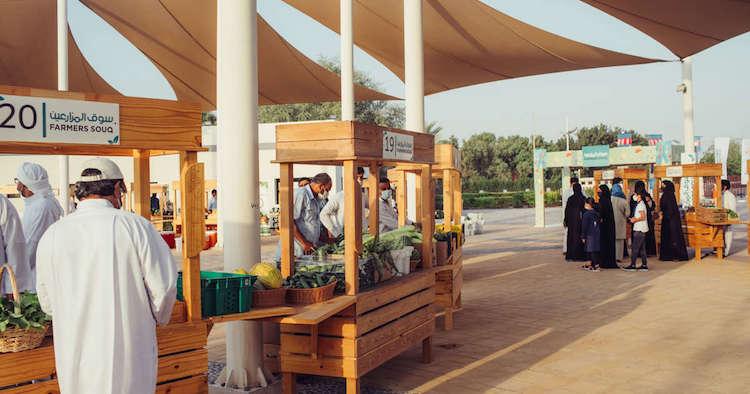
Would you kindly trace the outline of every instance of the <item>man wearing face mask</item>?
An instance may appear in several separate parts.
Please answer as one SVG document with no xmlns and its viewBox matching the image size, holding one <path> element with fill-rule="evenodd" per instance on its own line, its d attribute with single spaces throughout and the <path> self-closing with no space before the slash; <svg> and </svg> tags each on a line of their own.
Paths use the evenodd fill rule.
<svg viewBox="0 0 750 394">
<path fill-rule="evenodd" d="M 319 173 L 312 178 L 310 184 L 296 190 L 294 197 L 294 204 L 293 213 L 294 225 L 295 255 L 299 256 L 312 253 L 320 243 L 321 228 L 320 213 L 322 206 L 321 202 L 327 199 L 332 186 L 332 181 L 330 176 L 325 173 Z"/>
<path fill-rule="evenodd" d="M 385 177 L 381 177 L 379 183 L 380 195 L 379 204 L 379 232 L 382 233 L 389 231 L 396 230 L 398 227 L 398 215 L 391 202 L 393 198 L 393 190 L 391 187 L 390 180 Z"/>
<path fill-rule="evenodd" d="M 98 158 L 85 162 L 75 193 L 80 202 L 76 211 L 51 226 L 39 242 L 37 259 L 39 299 L 43 310 L 54 317 L 54 346 L 58 382 L 62 393 L 153 393 L 156 386 L 157 364 L 156 324 L 168 324 L 176 296 L 177 267 L 165 242 L 147 219 L 121 209 L 123 195 L 127 193 L 122 173 L 115 163 L 108 159 Z"/>
<path fill-rule="evenodd" d="M 320 216 L 320 220 L 324 228 L 328 233 L 330 239 L 334 240 L 340 237 L 344 232 L 343 228 L 345 220 L 345 193 L 341 191 L 331 196 L 327 204 L 321 209 Z M 364 183 L 364 168 L 358 167 L 357 181 L 360 186 L 362 197 L 362 231 L 367 232 L 367 197 L 362 187 Z"/>
<path fill-rule="evenodd" d="M 22 220 L 22 224 L 26 241 L 26 256 L 28 260 L 28 266 L 30 270 L 27 282 L 32 292 L 35 288 L 36 274 L 36 256 L 37 246 L 41 237 L 50 226 L 61 218 L 63 214 L 63 209 L 55 197 L 49 182 L 47 171 L 37 163 L 24 162 L 17 171 L 16 186 L 19 193 L 24 199 L 24 210 Z"/>
</svg>

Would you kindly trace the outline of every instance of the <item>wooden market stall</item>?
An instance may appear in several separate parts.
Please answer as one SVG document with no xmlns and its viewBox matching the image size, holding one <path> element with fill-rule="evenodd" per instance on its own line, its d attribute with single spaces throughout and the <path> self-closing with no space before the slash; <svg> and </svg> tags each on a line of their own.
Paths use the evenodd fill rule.
<svg viewBox="0 0 750 394">
<path fill-rule="evenodd" d="M 451 144 L 435 144 L 435 164 L 431 172 L 433 180 L 442 180 L 443 225 L 438 227 L 440 233 L 455 234 L 443 246 L 445 250 L 435 250 L 439 258 L 435 258 L 436 264 L 433 268 L 436 276 L 436 294 L 435 305 L 438 316 L 442 315 L 444 319 L 444 330 L 451 330 L 453 326 L 453 313 L 461 308 L 462 270 L 462 255 L 463 233 L 461 229 L 462 204 L 461 167 L 460 151 Z M 414 168 L 407 165 L 400 165 L 388 171 L 389 179 L 393 179 L 398 189 L 402 189 L 401 185 L 406 179 L 406 173 L 412 172 Z M 406 193 L 398 193 L 397 207 L 407 207 Z M 400 226 L 405 223 L 408 208 L 399 210 Z M 419 197 L 415 208 L 417 212 L 423 212 Z"/>
<path fill-rule="evenodd" d="M 626 195 L 629 195 L 633 189 L 630 184 L 640 180 L 647 184 L 649 179 L 648 170 L 644 168 L 618 167 L 614 169 L 604 170 L 594 170 L 594 187 L 596 190 L 603 181 L 610 181 L 617 177 L 622 178 L 623 180 L 623 191 Z M 599 198 L 598 193 L 594 192 L 594 197 L 597 202 Z"/>
<path fill-rule="evenodd" d="M 729 220 L 728 213 L 722 206 L 721 189 L 722 163 L 700 163 L 671 166 L 660 165 L 654 167 L 654 175 L 656 179 L 654 198 L 658 209 L 660 198 L 661 180 L 668 178 L 672 179 L 675 185 L 677 202 L 681 201 L 680 179 L 687 177 L 694 178 L 692 193 L 693 206 L 688 209 L 683 219 L 683 231 L 687 245 L 695 249 L 695 258 L 700 262 L 702 255 L 702 249 L 716 249 L 718 258 L 723 260 L 724 252 L 724 230 L 726 226 L 741 223 L 737 220 Z M 702 178 L 714 178 L 715 186 L 710 197 L 706 198 L 703 194 Z M 657 245 L 660 241 L 661 217 L 655 221 Z M 707 200 L 709 206 L 702 206 L 702 200 Z"/>
<path fill-rule="evenodd" d="M 156 228 L 161 232 L 164 228 L 164 223 L 172 220 L 171 214 L 167 215 L 166 212 L 166 204 L 169 196 L 168 185 L 152 183 L 149 186 L 149 208 L 150 214 L 149 218 Z M 123 205 L 126 210 L 134 212 L 133 202 L 136 198 L 135 185 L 131 182 L 127 193 L 123 197 Z M 153 194 L 155 194 L 159 200 L 159 208 L 158 212 L 153 212 L 150 207 L 150 199 Z"/>
<path fill-rule="evenodd" d="M 216 229 L 218 221 L 218 209 L 211 212 L 206 212 L 205 223 L 208 229 Z M 204 182 L 203 192 L 204 196 L 204 201 L 208 201 L 212 190 L 217 189 L 217 181 L 214 179 L 206 179 Z M 180 194 L 180 181 L 173 181 L 171 185 L 171 192 L 173 201 L 178 202 Z M 175 231 L 182 225 L 180 217 L 176 214 L 173 223 Z M 176 204 L 174 208 L 175 212 L 179 211 L 182 207 Z"/>
<path fill-rule="evenodd" d="M 360 187 L 356 180 L 357 165 L 369 167 L 370 174 L 378 174 L 381 165 L 413 165 L 422 191 L 422 206 L 432 207 L 431 165 L 434 157 L 432 135 L 392 129 L 355 122 L 344 121 L 276 126 L 276 162 L 280 164 L 280 227 L 282 276 L 287 277 L 295 272 L 293 221 L 294 164 L 343 165 L 346 218 L 344 226 L 345 243 L 344 260 L 345 294 L 323 303 L 313 305 L 301 312 L 281 319 L 281 342 L 280 353 L 284 392 L 295 392 L 295 374 L 309 374 L 346 378 L 347 392 L 359 392 L 359 380 L 363 375 L 406 350 L 421 343 L 424 361 L 429 362 L 434 325 L 435 275 L 431 270 L 434 221 L 431 209 L 423 209 L 419 218 L 423 239 L 422 248 L 423 270 L 387 281 L 371 289 L 361 289 L 359 283 L 359 259 L 363 251 L 361 213 Z M 379 203 L 378 176 L 369 176 L 369 228 L 372 235 L 377 236 Z"/>
</svg>

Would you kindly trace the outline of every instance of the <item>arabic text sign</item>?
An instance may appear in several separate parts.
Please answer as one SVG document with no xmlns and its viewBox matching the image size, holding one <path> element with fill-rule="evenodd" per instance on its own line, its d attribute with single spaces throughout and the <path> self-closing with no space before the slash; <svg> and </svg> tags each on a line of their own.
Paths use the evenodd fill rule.
<svg viewBox="0 0 750 394">
<path fill-rule="evenodd" d="M 606 170 L 602 171 L 602 179 L 605 180 L 613 180 L 615 177 L 615 171 L 613 170 Z"/>
<path fill-rule="evenodd" d="M 0 99 L 0 141 L 88 144 L 119 144 L 119 104 L 74 100 L 4 95 Z"/>
<path fill-rule="evenodd" d="M 682 166 L 671 166 L 666 168 L 666 177 L 673 178 L 678 178 L 683 176 L 683 170 Z"/>
<path fill-rule="evenodd" d="M 583 163 L 585 167 L 605 167 L 609 165 L 609 145 L 597 145 L 595 146 L 585 146 L 582 148 L 583 156 Z"/>
<path fill-rule="evenodd" d="M 405 160 L 413 160 L 414 150 L 414 137 L 410 135 L 398 133 L 386 130 L 383 130 L 383 149 L 382 156 L 384 159 Z"/>
</svg>

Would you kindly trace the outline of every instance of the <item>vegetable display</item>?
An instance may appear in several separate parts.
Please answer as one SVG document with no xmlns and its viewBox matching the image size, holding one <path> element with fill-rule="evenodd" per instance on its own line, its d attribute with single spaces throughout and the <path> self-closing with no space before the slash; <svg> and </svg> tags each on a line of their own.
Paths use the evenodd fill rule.
<svg viewBox="0 0 750 394">
<path fill-rule="evenodd" d="M 4 332 L 8 329 L 16 328 L 23 329 L 44 329 L 47 324 L 51 321 L 51 317 L 45 313 L 42 309 L 36 293 L 22 292 L 19 301 L 15 301 L 4 297 L 0 303 L 0 332 Z"/>
<path fill-rule="evenodd" d="M 266 262 L 262 262 L 256 264 L 251 267 L 249 274 L 257 276 L 259 283 L 260 281 L 265 289 L 272 289 L 281 288 L 283 280 L 281 273 L 274 264 Z"/>
<path fill-rule="evenodd" d="M 284 287 L 301 289 L 322 287 L 331 283 L 337 281 L 337 275 L 327 272 L 305 271 L 297 271 L 294 275 L 287 278 L 284 282 Z"/>
</svg>

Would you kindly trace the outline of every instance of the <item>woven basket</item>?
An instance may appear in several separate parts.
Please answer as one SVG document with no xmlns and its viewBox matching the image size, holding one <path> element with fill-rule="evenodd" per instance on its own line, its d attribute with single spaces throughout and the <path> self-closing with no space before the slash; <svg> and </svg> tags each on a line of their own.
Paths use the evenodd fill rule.
<svg viewBox="0 0 750 394">
<path fill-rule="evenodd" d="M 49 326 L 47 325 L 42 329 L 35 329 L 31 328 L 27 329 L 13 328 L 6 329 L 4 332 L 0 333 L 0 353 L 19 352 L 34 349 L 40 346 L 44 339 Z M 18 290 L 15 276 L 11 267 L 7 264 L 3 264 L 0 268 L 0 284 L 3 280 L 5 271 L 9 274 L 15 306 L 15 313 L 20 314 L 21 310 L 17 302 L 20 298 L 20 294 Z"/>
<path fill-rule="evenodd" d="M 302 289 L 292 288 L 287 289 L 286 296 L 286 300 L 288 304 L 297 305 L 304 305 L 318 303 L 329 300 L 333 297 L 337 281 L 335 281 L 322 287 L 314 288 L 306 288 Z"/>
<path fill-rule="evenodd" d="M 253 308 L 260 308 L 277 306 L 285 304 L 287 289 L 283 287 L 276 289 L 270 289 L 262 290 L 254 289 L 252 298 L 253 296 L 252 304 Z"/>
</svg>

